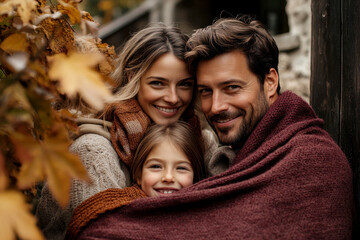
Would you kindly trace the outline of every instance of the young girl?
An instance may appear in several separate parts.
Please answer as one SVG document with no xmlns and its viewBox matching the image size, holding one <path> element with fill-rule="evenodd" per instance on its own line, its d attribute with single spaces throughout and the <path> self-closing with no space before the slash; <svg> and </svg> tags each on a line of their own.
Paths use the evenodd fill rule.
<svg viewBox="0 0 360 240">
<path fill-rule="evenodd" d="M 156 196 L 170 194 L 190 185 L 198 181 L 204 177 L 204 156 L 202 142 L 199 135 L 194 131 L 190 125 L 182 121 L 178 121 L 169 125 L 155 125 L 149 128 L 145 136 L 139 145 L 135 154 L 131 167 L 131 173 L 133 182 L 137 183 L 148 196 Z"/>
<path fill-rule="evenodd" d="M 163 196 L 174 193 L 204 178 L 205 174 L 203 143 L 199 133 L 194 130 L 192 126 L 185 122 L 181 121 L 177 121 L 168 125 L 153 125 L 149 127 L 144 137 L 138 146 L 130 169 L 133 181 L 136 185 L 122 189 L 114 188 L 105 190 L 91 197 L 83 202 L 75 209 L 66 234 L 66 239 L 75 239 L 82 229 L 86 228 L 90 222 L 100 218 L 106 217 L 108 213 L 116 210 L 120 207 L 127 204 L 136 199 L 147 197 L 152 197 Z"/>
</svg>

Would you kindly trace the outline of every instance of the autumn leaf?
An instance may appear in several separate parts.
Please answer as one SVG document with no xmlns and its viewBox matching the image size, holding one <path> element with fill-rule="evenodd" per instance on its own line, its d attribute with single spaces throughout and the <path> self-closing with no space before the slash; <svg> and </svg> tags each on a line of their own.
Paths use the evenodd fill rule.
<svg viewBox="0 0 360 240">
<path fill-rule="evenodd" d="M 16 155 L 19 157 L 23 157 L 23 153 L 19 153 L 19 151 L 28 152 L 32 160 L 22 159 L 23 164 L 18 177 L 18 184 L 19 188 L 24 189 L 29 187 L 35 182 L 43 180 L 45 174 L 46 175 L 50 189 L 55 197 L 63 207 L 67 204 L 69 197 L 69 193 L 71 185 L 71 179 L 81 179 L 85 181 L 90 181 L 86 170 L 77 156 L 69 152 L 69 141 L 67 135 L 66 129 L 55 122 L 55 126 L 57 133 L 51 136 L 46 136 L 43 141 L 38 142 L 32 141 L 28 138 L 22 138 L 15 135 L 16 138 L 12 137 L 16 150 Z"/>
<path fill-rule="evenodd" d="M 32 11 L 34 11 L 37 9 L 38 3 L 36 0 L 6 0 L 0 4 L 0 15 L 9 14 L 11 14 L 15 9 L 16 11 L 20 17 L 23 23 L 24 24 L 28 24 L 32 17 Z"/>
<path fill-rule="evenodd" d="M 25 34 L 19 33 L 14 33 L 6 38 L 0 45 L 0 48 L 9 53 L 20 51 L 25 52 L 29 46 L 28 42 L 27 42 Z"/>
<path fill-rule="evenodd" d="M 40 23 L 39 27 L 44 33 L 46 37 L 49 42 L 49 47 L 52 51 L 54 53 L 66 53 L 68 50 L 73 48 L 74 40 L 74 36 L 72 28 L 70 27 L 64 19 L 60 19 L 46 18 Z"/>
<path fill-rule="evenodd" d="M 97 110 L 102 110 L 105 101 L 111 97 L 110 91 L 102 80 L 102 76 L 93 67 L 105 58 L 102 54 L 94 52 L 85 54 L 86 53 L 81 53 L 71 52 L 68 57 L 64 54 L 59 54 L 49 57 L 50 66 L 49 73 L 49 77 L 53 80 L 58 80 L 60 85 L 58 88 L 70 97 L 74 97 L 78 93 L 82 96 L 85 101 Z"/>
<path fill-rule="evenodd" d="M 65 1 L 58 0 L 59 4 L 60 3 L 57 7 L 57 8 L 62 14 L 66 14 L 69 18 L 72 24 L 80 23 L 81 21 L 81 14 L 77 6 L 77 3 L 72 1 L 68 3 L 64 2 Z"/>
<path fill-rule="evenodd" d="M 24 197 L 21 193 L 14 191 L 7 191 L 3 192 L 0 192 L 0 225 L 1 239 L 6 240 L 21 239 L 36 240 L 40 240 L 44 239 L 42 234 L 36 225 L 36 218 L 30 213 L 29 208 L 25 201 Z"/>
</svg>

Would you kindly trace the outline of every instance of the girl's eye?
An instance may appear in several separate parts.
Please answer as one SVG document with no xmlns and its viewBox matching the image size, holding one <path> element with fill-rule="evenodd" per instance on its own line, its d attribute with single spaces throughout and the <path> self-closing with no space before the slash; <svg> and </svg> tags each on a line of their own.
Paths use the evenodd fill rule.
<svg viewBox="0 0 360 240">
<path fill-rule="evenodd" d="M 153 164 L 149 166 L 149 168 L 156 169 L 160 169 L 161 167 L 161 165 L 159 164 Z"/>
<path fill-rule="evenodd" d="M 189 167 L 184 166 L 180 166 L 176 168 L 178 169 L 176 170 L 185 171 L 190 171 Z"/>
</svg>

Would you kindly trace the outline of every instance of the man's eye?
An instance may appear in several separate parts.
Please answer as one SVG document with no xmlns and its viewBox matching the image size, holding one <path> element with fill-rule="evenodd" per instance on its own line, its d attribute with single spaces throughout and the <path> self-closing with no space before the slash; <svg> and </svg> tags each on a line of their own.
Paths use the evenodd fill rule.
<svg viewBox="0 0 360 240">
<path fill-rule="evenodd" d="M 236 85 L 230 85 L 225 88 L 230 91 L 235 91 L 241 88 L 240 86 Z"/>
<path fill-rule="evenodd" d="M 198 91 L 201 96 L 206 96 L 210 94 L 211 94 L 211 90 L 209 89 L 203 88 L 205 89 L 199 89 Z"/>
</svg>

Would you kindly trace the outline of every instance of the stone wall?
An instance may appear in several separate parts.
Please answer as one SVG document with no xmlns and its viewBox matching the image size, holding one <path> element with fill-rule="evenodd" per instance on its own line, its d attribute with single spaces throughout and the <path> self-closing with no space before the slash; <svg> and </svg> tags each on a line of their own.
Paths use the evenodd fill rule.
<svg viewBox="0 0 360 240">
<path fill-rule="evenodd" d="M 311 0 L 287 0 L 286 11 L 288 16 L 289 28 L 289 33 L 275 36 L 275 40 L 277 41 L 280 51 L 279 62 L 279 70 L 281 87 L 282 91 L 289 90 L 293 91 L 302 97 L 308 102 L 310 97 L 310 62 L 311 30 Z"/>
</svg>

